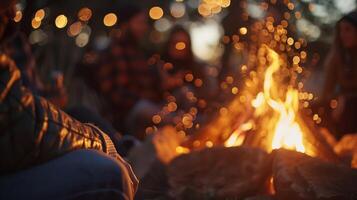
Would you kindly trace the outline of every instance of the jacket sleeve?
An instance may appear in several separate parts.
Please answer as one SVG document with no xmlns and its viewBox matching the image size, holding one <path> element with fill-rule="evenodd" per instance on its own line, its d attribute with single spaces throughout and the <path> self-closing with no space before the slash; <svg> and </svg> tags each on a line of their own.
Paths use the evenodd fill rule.
<svg viewBox="0 0 357 200">
<path fill-rule="evenodd" d="M 65 113 L 42 98 L 35 96 L 28 90 L 21 85 L 20 72 L 12 60 L 5 55 L 0 55 L 0 153 L 0 174 L 8 173 L 14 171 L 38 164 L 73 150 L 78 149 L 95 149 L 103 151 L 109 154 L 116 152 L 113 145 L 107 145 L 107 141 L 111 144 L 109 137 L 107 136 L 97 128 L 88 124 L 83 124 L 72 118 Z"/>
</svg>

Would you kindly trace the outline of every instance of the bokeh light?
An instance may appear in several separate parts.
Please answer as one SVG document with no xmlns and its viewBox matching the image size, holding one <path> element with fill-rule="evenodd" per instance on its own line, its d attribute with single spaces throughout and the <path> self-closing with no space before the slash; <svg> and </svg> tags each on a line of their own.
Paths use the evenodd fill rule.
<svg viewBox="0 0 357 200">
<path fill-rule="evenodd" d="M 80 10 L 78 13 L 78 19 L 85 22 L 86 21 L 90 20 L 91 16 L 92 18 L 92 13 L 91 9 L 90 9 L 86 7 L 85 7 L 81 9 Z"/>
<path fill-rule="evenodd" d="M 151 19 L 156 20 L 157 20 L 163 17 L 164 13 L 163 9 L 161 7 L 156 6 L 152 7 L 149 11 L 149 15 Z"/>
<path fill-rule="evenodd" d="M 68 20 L 66 16 L 62 14 L 58 16 L 57 16 L 55 20 L 55 23 L 56 27 L 61 29 L 65 27 L 67 24 Z"/>
<path fill-rule="evenodd" d="M 109 13 L 105 15 L 103 19 L 103 22 L 105 26 L 109 27 L 114 26 L 117 22 L 117 17 L 115 13 Z"/>
<path fill-rule="evenodd" d="M 68 35 L 73 37 L 74 36 L 78 35 L 81 32 L 82 28 L 82 23 L 80 22 L 77 22 L 73 23 L 73 24 L 69 26 L 68 31 Z"/>
<path fill-rule="evenodd" d="M 31 22 L 32 28 L 36 29 L 40 27 L 41 25 L 41 21 L 37 21 L 34 17 L 34 20 L 33 18 Z"/>
<path fill-rule="evenodd" d="M 175 44 L 175 48 L 178 50 L 184 50 L 186 48 L 186 44 L 183 42 L 178 42 Z"/>
<path fill-rule="evenodd" d="M 184 16 L 186 11 L 185 5 L 182 3 L 173 3 L 170 7 L 170 12 L 172 16 L 176 18 L 180 18 Z"/>
<path fill-rule="evenodd" d="M 18 10 L 17 10 L 14 18 L 12 19 L 16 22 L 20 22 L 23 16 L 22 11 Z"/>
<path fill-rule="evenodd" d="M 78 47 L 83 47 L 87 45 L 89 41 L 89 34 L 85 33 L 80 33 L 76 38 L 75 42 Z"/>
<path fill-rule="evenodd" d="M 35 17 L 33 18 L 37 21 L 40 21 L 44 19 L 45 15 L 45 10 L 43 9 L 38 10 L 35 14 Z"/>
</svg>

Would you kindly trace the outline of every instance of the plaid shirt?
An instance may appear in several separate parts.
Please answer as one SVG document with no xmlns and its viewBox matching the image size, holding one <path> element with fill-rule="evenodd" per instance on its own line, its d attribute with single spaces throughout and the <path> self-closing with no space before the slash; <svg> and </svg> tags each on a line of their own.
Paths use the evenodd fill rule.
<svg viewBox="0 0 357 200">
<path fill-rule="evenodd" d="M 111 45 L 104 54 L 98 73 L 99 78 L 99 92 L 104 95 L 106 99 L 110 102 L 110 109 L 104 114 L 110 118 L 116 128 L 121 129 L 123 125 L 120 125 L 124 120 L 128 113 L 138 100 L 143 99 L 154 101 L 158 101 L 161 99 L 160 86 L 160 78 L 156 65 L 148 65 L 148 59 L 144 53 L 132 39 L 122 37 L 113 41 Z"/>
</svg>

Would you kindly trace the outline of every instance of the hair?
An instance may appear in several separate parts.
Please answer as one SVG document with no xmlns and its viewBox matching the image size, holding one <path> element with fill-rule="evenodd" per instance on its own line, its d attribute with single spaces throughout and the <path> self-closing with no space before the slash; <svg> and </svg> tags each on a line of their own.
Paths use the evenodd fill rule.
<svg viewBox="0 0 357 200">
<path fill-rule="evenodd" d="M 347 22 L 351 24 L 357 29 L 357 11 L 354 11 L 344 16 L 336 23 L 335 30 L 335 34 L 332 46 L 332 49 L 331 49 L 325 64 L 328 65 L 342 65 L 346 64 L 345 61 L 346 63 L 344 56 L 348 54 L 349 53 L 346 48 L 343 47 L 340 34 L 339 26 L 341 22 Z"/>
<path fill-rule="evenodd" d="M 341 22 L 346 22 L 350 23 L 356 27 L 357 29 L 357 23 L 351 23 L 354 22 L 350 20 L 356 20 L 357 22 L 357 18 L 353 18 L 356 16 L 356 11 L 353 12 L 343 17 L 336 23 L 335 32 L 335 37 L 330 51 L 324 64 L 326 72 L 327 72 L 325 82 L 324 88 L 322 94 L 321 99 L 327 100 L 331 95 L 334 86 L 338 77 L 335 73 L 336 71 L 340 71 L 341 70 L 337 68 L 344 67 L 346 67 L 348 63 L 347 64 L 348 60 L 346 58 L 350 57 L 350 58 L 354 59 L 356 58 L 351 57 L 350 52 L 345 48 L 343 47 L 340 35 L 340 28 L 339 26 Z M 353 69 L 351 70 L 355 70 L 357 69 Z"/>
</svg>

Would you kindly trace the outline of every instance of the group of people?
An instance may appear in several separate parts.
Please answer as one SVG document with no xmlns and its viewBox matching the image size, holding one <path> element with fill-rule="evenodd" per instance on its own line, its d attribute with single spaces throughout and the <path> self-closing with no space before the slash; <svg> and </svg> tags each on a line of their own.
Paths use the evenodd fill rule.
<svg viewBox="0 0 357 200">
<path fill-rule="evenodd" d="M 149 28 L 146 11 L 136 6 L 128 6 L 120 12 L 121 22 L 118 29 L 111 30 L 111 42 L 107 48 L 99 50 L 89 47 L 78 64 L 69 91 L 63 89 L 63 78 L 61 74 L 55 74 L 54 90 L 46 90 L 41 94 L 48 94 L 47 99 L 36 96 L 37 92 L 26 83 L 29 73 L 20 69 L 19 62 L 14 62 L 5 49 L 15 30 L 13 20 L 16 0 L 1 0 L 0 5 L 0 126 L 2 131 L 0 135 L 0 199 L 80 199 L 84 198 L 133 199 L 138 182 L 128 163 L 121 156 L 127 153 L 121 142 L 121 135 L 131 135 L 138 139 L 145 139 L 145 128 L 152 123 L 152 116 L 160 111 L 168 97 L 176 99 L 175 105 L 184 108 L 187 102 L 185 101 L 187 90 L 202 98 L 208 99 L 215 87 L 204 88 L 210 81 L 203 66 L 194 59 L 189 32 L 183 27 L 177 26 L 172 29 L 161 52 L 149 54 L 141 45 Z M 326 81 L 321 99 L 322 106 L 329 105 L 332 98 L 338 99 L 340 109 L 338 114 L 330 114 L 341 133 L 357 132 L 357 127 L 354 122 L 357 116 L 357 68 L 356 64 L 357 44 L 357 11 L 343 17 L 337 24 L 336 38 L 331 53 L 326 62 Z M 70 100 L 64 97 L 68 91 Z M 30 72 L 31 80 L 36 80 Z M 69 115 L 60 109 L 65 110 Z M 50 94 L 54 91 L 55 95 Z"/>
<path fill-rule="evenodd" d="M 116 199 L 133 199 L 138 182 L 130 166 L 117 152 L 111 138 L 97 127 L 91 124 L 81 123 L 65 113 L 45 99 L 34 95 L 30 89 L 25 87 L 22 78 L 23 74 L 12 59 L 6 53 L 5 46 L 15 32 L 13 18 L 15 14 L 15 0 L 5 0 L 0 2 L 0 43 L 1 47 L 0 54 L 0 125 L 1 129 L 0 140 L 1 145 L 0 158 L 0 199 L 97 199 L 101 198 Z"/>
<path fill-rule="evenodd" d="M 80 199 L 84 198 L 133 199 L 138 182 L 130 166 L 121 156 L 127 153 L 125 145 L 121 143 L 121 135 L 131 134 L 140 139 L 145 138 L 143 127 L 151 125 L 151 116 L 159 111 L 169 95 L 180 100 L 182 94 L 178 91 L 184 86 L 193 90 L 197 89 L 191 81 L 185 81 L 185 76 L 189 74 L 201 80 L 205 78 L 198 64 L 194 59 L 191 47 L 190 35 L 185 28 L 178 26 L 172 30 L 163 54 L 148 55 L 140 45 L 148 29 L 147 13 L 139 7 L 131 5 L 122 10 L 120 27 L 111 32 L 111 43 L 104 51 L 88 48 L 78 65 L 70 89 L 64 89 L 63 74 L 54 72 L 51 87 L 41 87 L 36 83 L 30 83 L 38 78 L 31 77 L 33 70 L 23 70 L 14 56 L 19 51 L 15 48 L 10 54 L 8 44 L 16 30 L 14 21 L 16 0 L 7 0 L 0 3 L 0 37 L 1 41 L 0 70 L 0 125 L 3 131 L 1 135 L 0 194 L 0 199 Z M 39 94 L 45 98 L 34 95 Z"/>
<path fill-rule="evenodd" d="M 192 52 L 190 35 L 186 29 L 180 25 L 173 28 L 167 38 L 166 44 L 164 44 L 161 51 L 155 52 L 146 51 L 143 45 L 145 41 L 149 27 L 147 12 L 138 6 L 132 5 L 128 5 L 119 12 L 121 21 L 118 27 L 111 31 L 111 41 L 109 46 L 103 50 L 98 50 L 89 47 L 78 66 L 70 88 L 74 91 L 71 96 L 73 104 L 70 106 L 70 110 L 79 106 L 89 109 L 103 117 L 106 121 L 110 122 L 117 131 L 124 135 L 133 135 L 137 138 L 141 139 L 145 139 L 145 129 L 153 124 L 151 119 L 153 115 L 157 114 L 167 103 L 167 96 L 174 96 L 178 107 L 184 109 L 184 101 L 179 102 L 179 99 L 184 99 L 185 94 L 179 91 L 185 86 L 196 95 L 205 95 L 199 90 L 204 90 L 208 77 L 203 66 L 195 60 Z M 195 86 L 194 81 L 196 78 L 202 83 Z M 193 77 L 190 79 L 184 79 L 188 75 Z"/>
</svg>

